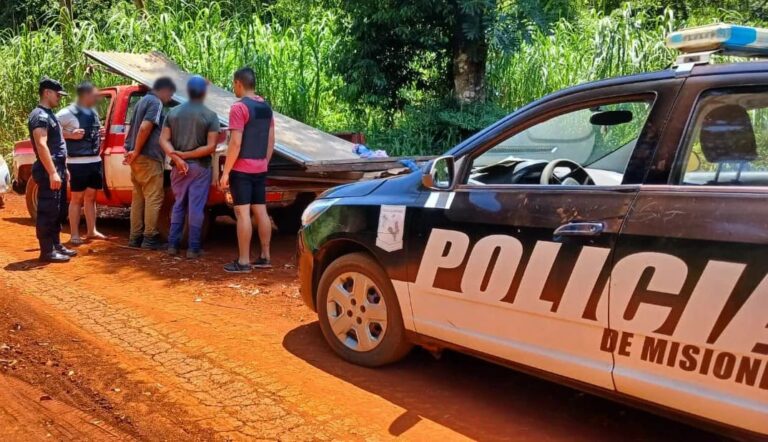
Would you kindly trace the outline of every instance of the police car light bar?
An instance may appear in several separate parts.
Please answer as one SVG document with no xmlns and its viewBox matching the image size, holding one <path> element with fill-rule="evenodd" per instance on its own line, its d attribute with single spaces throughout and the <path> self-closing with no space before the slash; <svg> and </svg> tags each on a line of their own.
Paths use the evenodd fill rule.
<svg viewBox="0 0 768 442">
<path fill-rule="evenodd" d="M 685 54 L 716 52 L 725 55 L 752 57 L 768 57 L 768 29 L 728 24 L 716 24 L 686 29 L 670 33 L 667 39 L 667 47 L 676 49 Z"/>
</svg>

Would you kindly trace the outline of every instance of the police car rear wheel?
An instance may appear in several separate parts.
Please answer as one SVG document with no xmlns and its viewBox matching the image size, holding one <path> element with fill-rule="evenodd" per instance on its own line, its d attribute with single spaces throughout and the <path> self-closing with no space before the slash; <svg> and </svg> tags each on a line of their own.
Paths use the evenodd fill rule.
<svg viewBox="0 0 768 442">
<path fill-rule="evenodd" d="M 394 289 L 386 274 L 376 262 L 365 254 L 356 253 L 343 256 L 330 264 L 323 274 L 318 287 L 317 307 L 321 328 L 325 338 L 335 352 L 348 361 L 361 365 L 373 367 L 395 362 L 403 357 L 411 349 L 411 344 L 406 341 L 401 312 Z"/>
</svg>

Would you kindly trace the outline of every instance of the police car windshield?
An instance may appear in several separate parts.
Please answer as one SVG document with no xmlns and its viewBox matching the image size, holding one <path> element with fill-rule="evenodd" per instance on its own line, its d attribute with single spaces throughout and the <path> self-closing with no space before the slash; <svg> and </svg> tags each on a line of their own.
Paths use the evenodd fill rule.
<svg viewBox="0 0 768 442">
<path fill-rule="evenodd" d="M 635 101 L 610 104 L 577 110 L 556 116 L 521 131 L 506 139 L 474 159 L 472 166 L 474 174 L 487 174 L 490 169 L 496 169 L 498 173 L 505 173 L 500 168 L 504 166 L 520 169 L 521 164 L 541 164 L 560 159 L 570 160 L 584 167 L 599 169 L 611 173 L 623 175 L 632 151 L 650 112 L 651 101 Z M 505 181 L 494 180 L 494 184 L 500 184 Z M 530 176 L 531 183 L 535 181 L 535 176 Z"/>
</svg>

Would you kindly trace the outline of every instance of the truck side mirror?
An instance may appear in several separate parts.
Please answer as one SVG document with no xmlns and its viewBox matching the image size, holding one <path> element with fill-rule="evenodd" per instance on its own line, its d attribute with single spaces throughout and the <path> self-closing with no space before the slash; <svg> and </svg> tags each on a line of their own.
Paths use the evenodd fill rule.
<svg viewBox="0 0 768 442">
<path fill-rule="evenodd" d="M 436 158 L 430 164 L 428 168 L 422 175 L 422 185 L 427 188 L 437 190 L 446 190 L 452 188 L 454 179 L 454 157 L 449 155 Z"/>
</svg>

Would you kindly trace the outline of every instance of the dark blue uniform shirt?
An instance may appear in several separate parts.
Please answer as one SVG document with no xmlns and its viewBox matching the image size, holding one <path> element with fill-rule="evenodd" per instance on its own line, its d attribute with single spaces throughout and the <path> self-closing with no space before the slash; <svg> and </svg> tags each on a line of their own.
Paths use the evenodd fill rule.
<svg viewBox="0 0 768 442">
<path fill-rule="evenodd" d="M 37 158 L 39 161 L 39 155 L 38 150 L 41 146 L 37 146 L 32 133 L 35 129 L 42 128 L 47 129 L 47 146 L 45 146 L 49 151 L 54 162 L 58 164 L 63 164 L 67 158 L 66 144 L 63 133 L 63 130 L 57 118 L 51 109 L 38 105 L 30 114 L 28 120 L 28 126 L 30 138 Z"/>
</svg>

